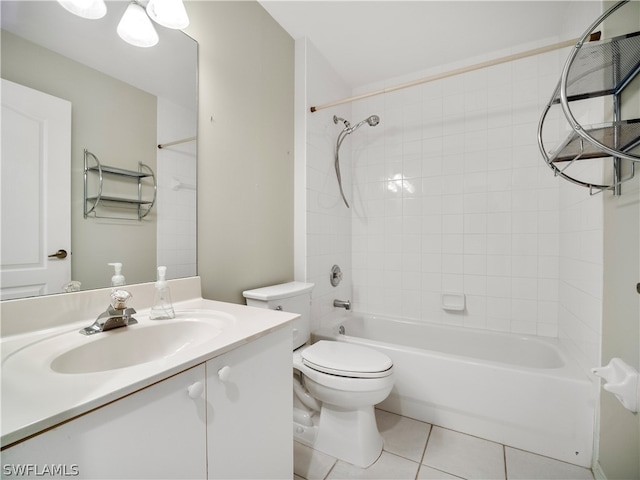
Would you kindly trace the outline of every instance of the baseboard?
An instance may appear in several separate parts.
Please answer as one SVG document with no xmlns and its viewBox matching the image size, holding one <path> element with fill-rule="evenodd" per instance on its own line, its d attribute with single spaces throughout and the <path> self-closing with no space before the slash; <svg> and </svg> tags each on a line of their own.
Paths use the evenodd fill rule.
<svg viewBox="0 0 640 480">
<path fill-rule="evenodd" d="M 595 464 L 592 469 L 594 477 L 595 480 L 607 480 L 607 478 L 599 463 L 600 462 L 595 462 Z"/>
</svg>

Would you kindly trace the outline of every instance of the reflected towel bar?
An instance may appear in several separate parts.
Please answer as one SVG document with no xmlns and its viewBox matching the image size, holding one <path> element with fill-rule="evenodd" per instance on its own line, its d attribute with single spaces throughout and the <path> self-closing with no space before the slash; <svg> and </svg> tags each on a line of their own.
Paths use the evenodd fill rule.
<svg viewBox="0 0 640 480">
<path fill-rule="evenodd" d="M 195 136 L 191 137 L 190 137 L 175 141 L 162 144 L 158 144 L 156 148 L 161 149 L 178 144 L 190 142 L 195 140 L 198 138 Z"/>
</svg>

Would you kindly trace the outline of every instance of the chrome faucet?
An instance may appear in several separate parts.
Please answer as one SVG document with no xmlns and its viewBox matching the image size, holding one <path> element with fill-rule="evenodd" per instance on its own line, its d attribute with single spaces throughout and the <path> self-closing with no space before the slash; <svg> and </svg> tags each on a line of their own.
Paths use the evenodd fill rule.
<svg viewBox="0 0 640 480">
<path fill-rule="evenodd" d="M 346 310 L 350 310 L 351 308 L 351 304 L 349 300 L 344 301 L 335 299 L 333 303 L 334 307 L 341 308 L 345 308 Z"/>
<path fill-rule="evenodd" d="M 131 293 L 125 290 L 114 290 L 111 294 L 112 301 L 106 311 L 99 315 L 93 324 L 80 330 L 80 333 L 84 335 L 90 335 L 101 332 L 138 323 L 136 319 L 131 316 L 136 313 L 135 309 L 126 307 L 127 301 L 132 297 Z"/>
</svg>

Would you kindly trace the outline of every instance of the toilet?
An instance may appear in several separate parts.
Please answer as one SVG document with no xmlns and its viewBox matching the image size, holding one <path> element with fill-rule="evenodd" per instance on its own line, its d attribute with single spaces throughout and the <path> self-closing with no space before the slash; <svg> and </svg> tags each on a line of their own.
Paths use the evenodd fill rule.
<svg viewBox="0 0 640 480">
<path fill-rule="evenodd" d="M 293 322 L 293 345 L 294 391 L 293 434 L 297 441 L 337 458 L 360 467 L 368 467 L 381 455 L 383 441 L 375 420 L 374 405 L 383 401 L 393 389 L 393 364 L 389 357 L 371 348 L 342 342 L 322 340 L 310 345 L 311 331 L 311 294 L 314 284 L 299 282 L 291 282 L 242 292 L 248 306 L 273 309 L 300 314 L 300 318 Z"/>
</svg>

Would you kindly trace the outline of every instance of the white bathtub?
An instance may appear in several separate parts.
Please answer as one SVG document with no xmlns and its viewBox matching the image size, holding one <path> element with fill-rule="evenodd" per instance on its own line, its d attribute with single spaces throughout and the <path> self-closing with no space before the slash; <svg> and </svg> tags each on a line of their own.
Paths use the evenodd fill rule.
<svg viewBox="0 0 640 480">
<path fill-rule="evenodd" d="M 350 314 L 333 327 L 313 333 L 313 341 L 325 338 L 371 346 L 387 354 L 394 362 L 395 385 L 391 394 L 378 408 L 543 455 L 586 467 L 591 467 L 593 436 L 595 390 L 589 378 L 554 340 L 425 323 L 418 323 L 379 317 Z M 345 334 L 339 334 L 340 326 L 344 328 Z"/>
</svg>

